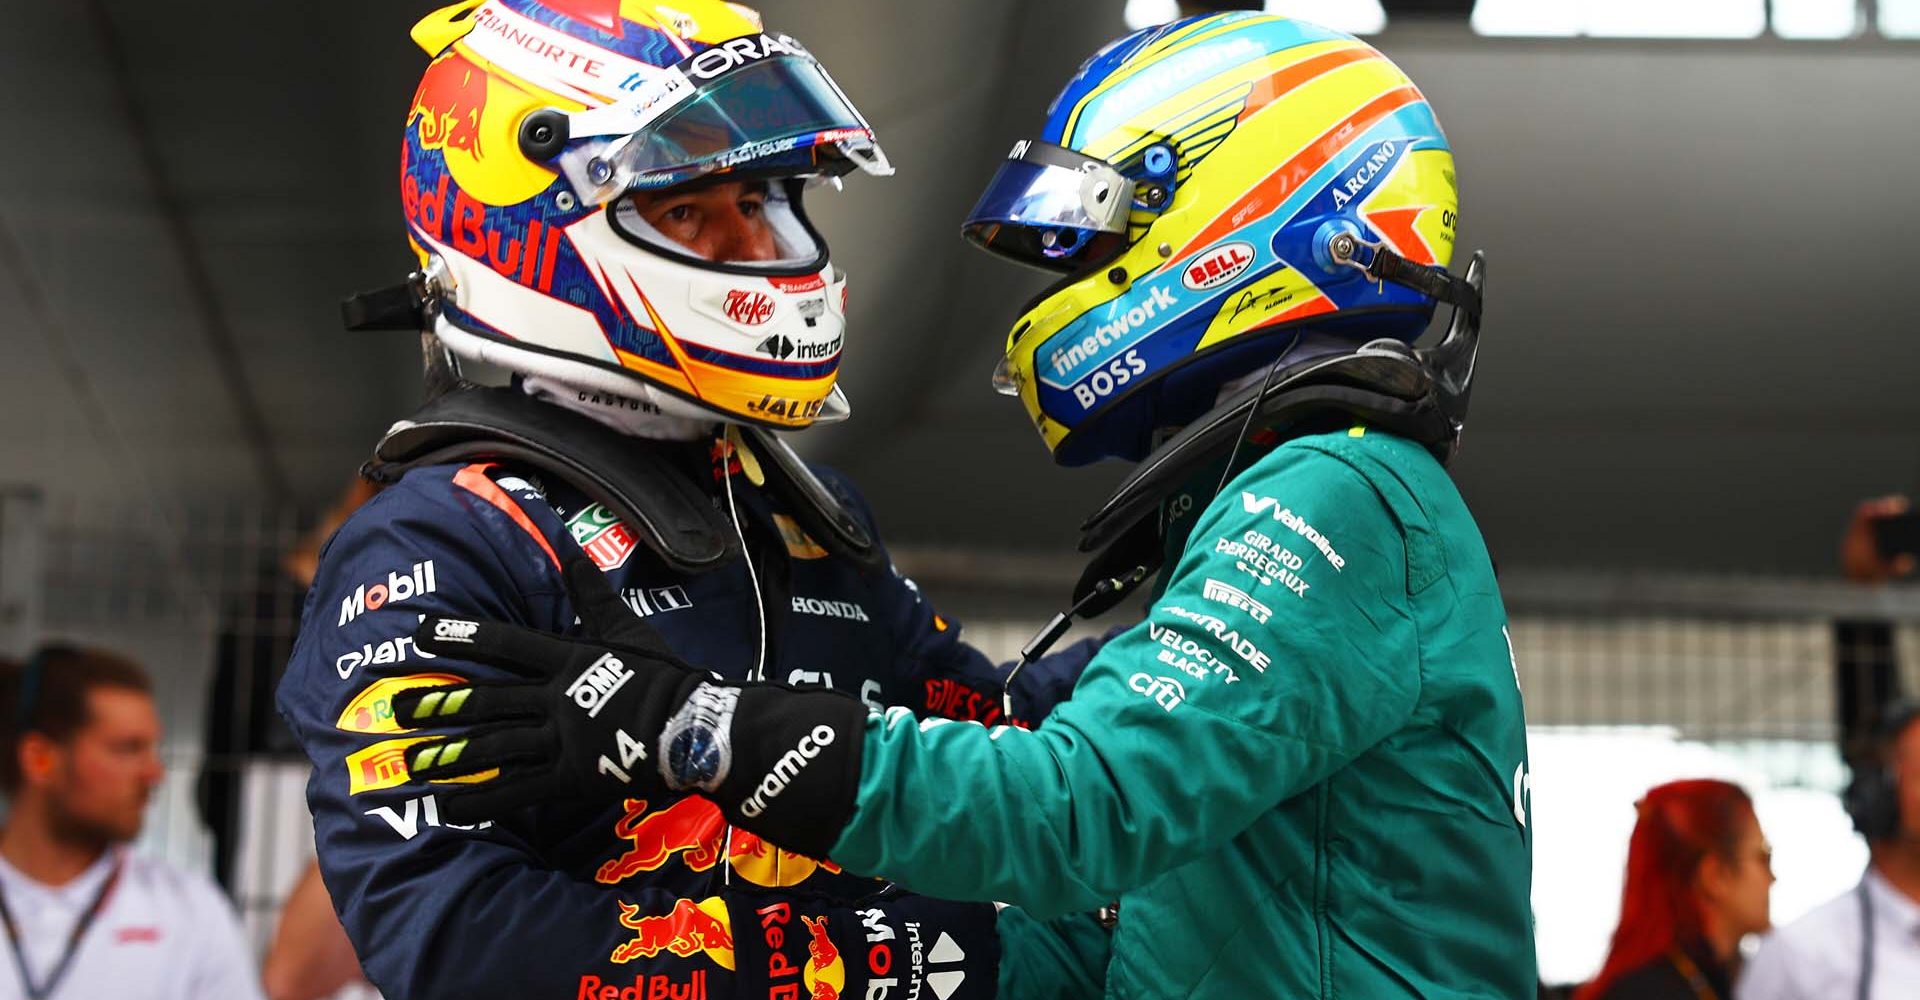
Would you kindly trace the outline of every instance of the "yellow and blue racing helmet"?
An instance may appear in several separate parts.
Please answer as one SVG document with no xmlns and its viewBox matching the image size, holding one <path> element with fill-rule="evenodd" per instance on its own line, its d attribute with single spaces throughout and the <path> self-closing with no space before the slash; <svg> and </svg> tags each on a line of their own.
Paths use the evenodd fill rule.
<svg viewBox="0 0 1920 1000">
<path fill-rule="evenodd" d="M 1454 165 L 1447 141 L 1425 97 L 1395 64 L 1355 37 L 1300 21 L 1243 11 L 1183 20 L 1123 37 L 1088 59 L 1051 106 L 1041 137 L 1017 143 L 964 224 L 965 238 L 992 252 L 1063 276 L 1026 306 L 1010 333 L 995 388 L 1020 398 L 1058 463 L 1076 465 L 1107 457 L 1142 459 L 1162 429 L 1185 425 L 1214 407 L 1224 385 L 1286 359 L 1304 342 L 1352 348 L 1383 338 L 1412 343 L 1426 328 L 1438 300 L 1479 312 L 1478 291 L 1445 270 L 1453 255 L 1458 209 Z"/>
</svg>

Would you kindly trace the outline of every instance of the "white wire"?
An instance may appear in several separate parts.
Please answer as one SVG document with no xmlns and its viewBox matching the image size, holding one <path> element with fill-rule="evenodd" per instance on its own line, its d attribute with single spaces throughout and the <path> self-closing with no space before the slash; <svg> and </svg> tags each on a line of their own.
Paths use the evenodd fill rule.
<svg viewBox="0 0 1920 1000">
<path fill-rule="evenodd" d="M 754 666 L 749 676 L 751 681 L 764 681 L 764 674 L 766 643 L 766 611 L 752 555 L 748 550 L 740 517 L 734 498 L 732 477 L 729 467 L 729 461 L 742 446 L 736 439 L 730 428 L 725 437 L 728 447 L 727 455 L 723 456 L 721 468 L 730 518 L 748 571 L 754 595 L 757 619 L 757 649 Z"/>
<path fill-rule="evenodd" d="M 729 514 L 749 575 L 755 600 L 757 623 L 757 649 L 754 666 L 748 680 L 763 682 L 766 645 L 766 615 L 763 595 L 760 588 L 752 555 L 748 549 L 733 492 L 733 478 L 728 463 L 744 445 L 736 441 L 730 428 L 724 436 L 728 450 L 721 460 L 721 469 Z M 728 823 L 724 842 L 721 868 L 724 886 L 730 886 L 733 867 L 731 846 L 735 827 Z"/>
</svg>

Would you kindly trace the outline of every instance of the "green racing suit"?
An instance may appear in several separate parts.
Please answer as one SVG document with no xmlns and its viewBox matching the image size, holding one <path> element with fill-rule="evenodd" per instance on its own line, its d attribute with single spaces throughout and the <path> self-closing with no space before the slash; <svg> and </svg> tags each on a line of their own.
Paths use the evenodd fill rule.
<svg viewBox="0 0 1920 1000">
<path fill-rule="evenodd" d="M 868 718 L 855 813 L 830 853 L 850 870 L 882 873 L 917 891 L 955 899 L 999 899 L 1042 919 L 1119 902 L 1106 969 L 1059 971 L 1063 981 L 1104 983 L 1108 998 L 1273 996 L 1294 998 L 1533 997 L 1536 977 L 1529 899 L 1531 860 L 1525 720 L 1502 602 L 1484 542 L 1453 482 L 1428 450 L 1404 438 L 1359 426 L 1343 432 L 1292 438 L 1257 459 L 1199 513 L 1145 620 L 1109 643 L 1089 664 L 1069 699 L 1034 731 L 925 720 L 898 711 Z M 1039 972 L 1002 977 L 1014 996 L 1061 993 Z M 1008 971 L 1047 967 L 1009 954 Z M 1099 953 L 1060 947 L 1054 956 Z"/>
</svg>

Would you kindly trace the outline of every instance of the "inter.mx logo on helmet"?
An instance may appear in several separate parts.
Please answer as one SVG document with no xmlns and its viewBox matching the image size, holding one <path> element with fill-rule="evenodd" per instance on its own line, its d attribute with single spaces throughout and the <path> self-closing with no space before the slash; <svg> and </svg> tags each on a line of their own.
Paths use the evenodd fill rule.
<svg viewBox="0 0 1920 1000">
<path fill-rule="evenodd" d="M 399 603 L 435 591 L 436 583 L 433 560 L 413 564 L 409 573 L 389 572 L 384 582 L 359 585 L 351 595 L 343 599 L 338 624 L 343 626 L 366 612 L 376 610 L 389 604 Z"/>
</svg>

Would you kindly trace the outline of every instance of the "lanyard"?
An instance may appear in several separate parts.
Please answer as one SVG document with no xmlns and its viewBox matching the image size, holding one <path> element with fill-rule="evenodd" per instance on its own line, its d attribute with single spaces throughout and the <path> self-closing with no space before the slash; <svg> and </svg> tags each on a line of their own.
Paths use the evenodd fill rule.
<svg viewBox="0 0 1920 1000">
<path fill-rule="evenodd" d="M 117 858 L 110 872 L 70 935 L 60 956 L 45 982 L 37 986 L 33 983 L 22 948 L 16 922 L 5 900 L 4 891 L 0 889 L 0 920 L 4 925 L 24 990 L 28 1000 L 43 1000 L 51 995 L 68 970 L 80 942 L 103 908 L 120 876 L 123 862 Z"/>
<path fill-rule="evenodd" d="M 1677 948 L 1669 950 L 1667 957 L 1676 970 L 1685 978 L 1698 1000 L 1718 1000 L 1717 993 L 1706 980 L 1698 966 L 1682 951 Z"/>
</svg>

